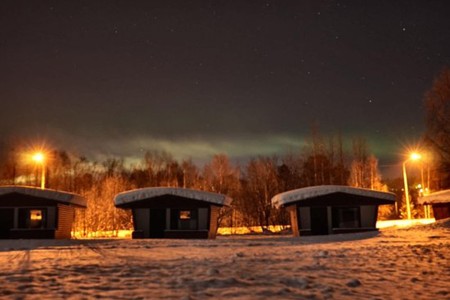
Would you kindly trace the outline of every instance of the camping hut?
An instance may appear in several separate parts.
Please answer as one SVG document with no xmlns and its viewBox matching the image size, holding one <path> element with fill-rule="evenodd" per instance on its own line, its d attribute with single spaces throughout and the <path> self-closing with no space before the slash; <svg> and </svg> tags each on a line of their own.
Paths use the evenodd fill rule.
<svg viewBox="0 0 450 300">
<path fill-rule="evenodd" d="M 86 208 L 86 201 L 82 196 L 75 194 L 54 190 L 23 186 L 0 186 L 0 239 L 67 239 L 71 238 L 71 233 L 75 212 L 75 208 Z"/>
<path fill-rule="evenodd" d="M 272 204 L 277 207 L 286 207 L 289 212 L 291 220 L 291 226 L 294 236 L 305 235 L 319 235 L 377 230 L 376 226 L 378 206 L 384 204 L 394 204 L 395 200 L 395 194 L 359 188 L 355 188 L 347 186 L 326 185 L 301 188 L 276 195 L 272 199 Z"/>
<path fill-rule="evenodd" d="M 431 205 L 433 209 L 433 214 L 435 219 L 437 220 L 441 219 L 450 218 L 450 188 L 449 190 L 445 190 L 433 193 L 419 198 L 419 203 L 425 205 Z"/>
<path fill-rule="evenodd" d="M 134 238 L 196 238 L 200 239 L 207 238 L 215 238 L 218 225 L 218 217 L 219 211 L 222 206 L 229 206 L 232 200 L 227 196 L 220 194 L 190 189 L 180 188 L 158 187 L 153 187 L 126 191 L 115 196 L 115 205 L 120 208 L 131 208 L 133 217 L 134 229 L 132 236 Z"/>
</svg>

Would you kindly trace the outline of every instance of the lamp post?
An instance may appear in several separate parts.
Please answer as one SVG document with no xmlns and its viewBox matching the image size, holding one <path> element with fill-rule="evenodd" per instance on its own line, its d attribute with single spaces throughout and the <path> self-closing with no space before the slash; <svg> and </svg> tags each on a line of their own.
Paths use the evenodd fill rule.
<svg viewBox="0 0 450 300">
<path fill-rule="evenodd" d="M 41 189 L 45 189 L 45 176 L 46 178 L 45 169 L 45 156 L 42 152 L 38 152 L 34 154 L 32 158 L 36 163 L 41 165 Z"/>
<path fill-rule="evenodd" d="M 407 179 L 406 168 L 406 163 L 410 160 L 417 160 L 421 158 L 421 155 L 417 153 L 412 153 L 409 157 L 408 159 L 403 162 L 403 177 L 404 181 L 405 197 L 406 204 L 407 210 L 407 217 L 409 221 L 411 218 L 411 209 L 409 195 L 408 183 Z"/>
</svg>

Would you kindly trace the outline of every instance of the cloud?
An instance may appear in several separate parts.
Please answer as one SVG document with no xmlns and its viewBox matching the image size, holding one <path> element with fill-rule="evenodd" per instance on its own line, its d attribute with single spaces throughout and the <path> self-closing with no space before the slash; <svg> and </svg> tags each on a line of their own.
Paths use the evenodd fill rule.
<svg viewBox="0 0 450 300">
<path fill-rule="evenodd" d="M 260 155 L 270 155 L 279 154 L 292 148 L 298 148 L 303 146 L 305 142 L 303 138 L 286 135 L 258 135 L 256 136 L 242 136 L 233 138 L 227 137 L 199 138 L 186 137 L 182 138 L 160 138 L 149 136 L 134 136 L 98 141 L 81 141 L 77 142 L 79 147 L 83 143 L 84 154 L 90 158 L 96 160 L 102 160 L 109 157 L 116 157 L 123 158 L 130 163 L 138 163 L 143 157 L 145 152 L 153 150 L 164 151 L 172 154 L 175 159 L 180 160 L 191 158 L 195 162 L 203 163 L 209 160 L 213 155 L 221 153 L 227 154 L 231 159 L 244 159 Z"/>
</svg>

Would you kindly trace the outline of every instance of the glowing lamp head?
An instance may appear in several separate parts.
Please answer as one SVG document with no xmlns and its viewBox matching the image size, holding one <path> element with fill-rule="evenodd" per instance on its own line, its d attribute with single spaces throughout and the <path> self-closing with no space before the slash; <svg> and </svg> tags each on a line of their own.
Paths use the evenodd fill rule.
<svg viewBox="0 0 450 300">
<path fill-rule="evenodd" d="M 414 152 L 415 153 L 411 153 L 410 158 L 410 159 L 415 161 L 416 160 L 422 159 L 420 158 L 422 157 L 421 154 Z"/>
<path fill-rule="evenodd" d="M 39 163 L 43 163 L 45 158 L 43 153 L 39 152 L 37 153 L 35 153 L 32 158 L 35 162 Z"/>
</svg>

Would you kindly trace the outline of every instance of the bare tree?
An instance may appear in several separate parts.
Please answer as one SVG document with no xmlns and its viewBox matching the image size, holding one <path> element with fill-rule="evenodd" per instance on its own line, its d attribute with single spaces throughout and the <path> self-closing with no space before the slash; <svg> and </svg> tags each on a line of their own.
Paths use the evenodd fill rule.
<svg viewBox="0 0 450 300">
<path fill-rule="evenodd" d="M 1 154 L 0 159 L 1 157 L 0 166 L 0 183 L 3 184 L 13 185 L 16 184 L 16 178 L 18 174 L 19 163 L 19 159 L 17 153 L 13 147 L 10 148 L 6 145 L 5 145 Z"/>
<path fill-rule="evenodd" d="M 351 163 L 350 172 L 349 185 L 356 187 L 368 187 L 371 185 L 367 181 L 366 167 L 368 158 L 368 149 L 366 141 L 364 138 L 355 138 L 352 142 L 353 155 L 353 159 Z"/>
<path fill-rule="evenodd" d="M 278 175 L 280 190 L 282 192 L 303 187 L 305 186 L 305 182 L 302 178 L 304 163 L 301 153 L 297 152 L 289 152 L 281 157 L 281 164 L 278 168 Z"/>
<path fill-rule="evenodd" d="M 232 166 L 227 155 L 223 154 L 213 155 L 211 162 L 205 165 L 203 170 L 203 174 L 204 188 L 209 191 L 218 193 L 227 194 L 234 189 L 235 189 L 239 182 L 239 170 Z"/>
<path fill-rule="evenodd" d="M 278 219 L 275 215 L 277 211 L 271 204 L 271 198 L 279 192 L 279 188 L 277 174 L 277 165 L 278 159 L 275 157 L 270 158 L 264 157 L 259 157 L 259 158 L 251 160 L 246 167 L 246 183 L 244 193 L 246 204 L 245 208 L 248 215 L 253 215 L 257 220 L 258 225 L 267 230 L 269 225 L 274 225 L 274 219 Z"/>
<path fill-rule="evenodd" d="M 240 180 L 239 182 L 240 173 L 239 168 L 232 166 L 227 155 L 223 154 L 218 154 L 213 156 L 210 163 L 206 164 L 203 169 L 202 188 L 203 190 L 219 193 L 230 196 L 235 200 L 234 205 L 237 206 L 240 189 Z M 222 207 L 219 212 L 218 225 L 224 220 L 228 219 L 231 226 L 234 222 L 232 215 L 233 211 L 226 207 Z"/>
<path fill-rule="evenodd" d="M 181 164 L 181 168 L 183 176 L 182 185 L 185 188 L 200 188 L 200 172 L 197 166 L 193 163 L 191 159 L 187 159 L 189 160 L 184 160 Z"/>
<path fill-rule="evenodd" d="M 450 69 L 446 66 L 434 81 L 430 90 L 425 94 L 426 124 L 427 128 L 425 138 L 426 144 L 431 148 L 435 155 L 436 171 L 439 175 L 439 180 L 436 187 L 437 189 L 450 187 Z"/>
<path fill-rule="evenodd" d="M 110 232 L 116 236 L 119 229 L 131 229 L 132 223 L 131 212 L 116 208 L 113 200 L 115 195 L 128 189 L 129 189 L 129 182 L 119 175 L 108 176 L 109 171 L 105 171 L 104 176 L 98 176 L 96 179 L 96 183 L 89 189 L 84 191 L 83 194 L 87 200 L 87 208 L 84 215 L 84 220 L 76 223 L 79 226 L 83 225 L 88 233 L 94 234 L 96 236 L 101 236 L 105 234 L 105 232 Z"/>
<path fill-rule="evenodd" d="M 154 150 L 145 152 L 144 161 L 144 166 L 147 171 L 148 175 L 148 181 L 147 186 L 171 186 L 171 183 L 173 183 L 173 178 L 168 170 L 171 163 L 175 162 L 171 154 L 165 151 L 159 151 Z"/>
<path fill-rule="evenodd" d="M 337 161 L 336 162 L 332 164 L 333 168 L 333 173 L 334 177 L 333 180 L 333 184 L 341 185 L 345 185 L 347 183 L 349 175 L 348 167 L 346 165 L 346 156 L 344 152 L 344 146 L 341 134 L 337 134 L 339 135 L 336 138 L 336 144 L 337 158 L 336 156 Z"/>
<path fill-rule="evenodd" d="M 328 143 L 324 142 L 325 138 L 320 135 L 317 126 L 313 126 L 311 132 L 311 136 L 307 145 L 303 150 L 303 169 L 302 167 L 304 185 L 309 186 L 331 184 L 338 184 L 343 185 L 347 183 L 348 171 L 345 162 L 345 157 L 342 138 L 340 134 L 336 136 L 332 135 L 328 137 Z"/>
<path fill-rule="evenodd" d="M 378 169 L 378 161 L 374 155 L 369 153 L 369 149 L 366 140 L 363 138 L 357 138 L 353 140 L 353 159 L 351 164 L 349 181 L 348 183 L 350 186 L 373 189 L 374 190 L 386 190 L 386 187 L 382 184 L 381 179 L 380 173 Z"/>
</svg>

